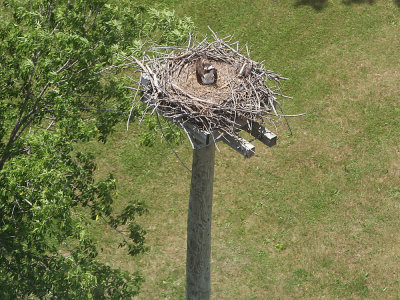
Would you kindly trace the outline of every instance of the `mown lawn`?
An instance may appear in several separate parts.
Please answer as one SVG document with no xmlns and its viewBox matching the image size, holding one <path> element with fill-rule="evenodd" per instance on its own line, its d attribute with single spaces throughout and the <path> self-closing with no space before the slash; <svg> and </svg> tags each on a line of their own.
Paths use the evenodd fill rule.
<svg viewBox="0 0 400 300">
<path fill-rule="evenodd" d="M 369 1 L 313 0 L 207 0 L 197 1 L 160 1 L 157 6 L 174 8 L 180 16 L 191 16 L 198 28 L 198 35 L 206 34 L 208 24 L 220 35 L 234 34 L 240 42 L 249 44 L 253 60 L 264 60 L 267 67 L 291 79 L 283 84 L 284 93 L 295 98 L 286 102 L 285 111 L 292 114 L 306 112 L 306 117 L 291 119 L 292 137 L 283 123 L 278 132 L 278 145 L 268 149 L 256 141 L 256 156 L 247 160 L 222 144 L 216 156 L 212 239 L 212 299 L 395 299 L 400 297 L 400 16 L 400 1 L 384 0 Z M 116 266 L 133 271 L 140 269 L 147 280 L 138 299 L 183 299 L 185 280 L 186 220 L 191 174 L 181 166 L 167 144 L 157 140 L 153 148 L 140 145 L 141 128 L 135 122 L 127 133 L 122 124 L 106 145 L 92 144 L 85 145 L 98 156 L 98 177 L 112 172 L 118 180 L 118 205 L 132 198 L 146 200 L 150 213 L 139 220 L 146 230 L 149 252 L 137 258 L 131 259 L 116 246 L 114 233 L 100 226 L 93 228 L 104 245 L 101 258 Z M 189 141 L 175 148 L 187 165 L 191 166 L 191 150 Z"/>
</svg>

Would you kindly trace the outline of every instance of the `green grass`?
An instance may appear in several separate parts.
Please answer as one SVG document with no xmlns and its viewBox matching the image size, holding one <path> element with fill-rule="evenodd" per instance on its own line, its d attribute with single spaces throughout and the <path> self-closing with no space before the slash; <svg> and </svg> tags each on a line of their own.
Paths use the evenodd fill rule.
<svg viewBox="0 0 400 300">
<path fill-rule="evenodd" d="M 279 129 L 277 146 L 268 149 L 256 141 L 256 156 L 247 161 L 224 145 L 218 145 L 221 151 L 216 154 L 212 239 L 212 299 L 397 299 L 400 295 L 400 237 L 399 233 L 400 183 L 400 15 L 399 2 L 387 0 L 343 2 L 339 0 L 321 1 L 216 0 L 186 1 L 162 1 L 158 5 L 174 8 L 180 16 L 192 16 L 201 34 L 206 34 L 208 24 L 220 35 L 233 34 L 240 42 L 249 44 L 253 60 L 264 60 L 267 67 L 291 79 L 283 84 L 284 93 L 295 97 L 285 105 L 286 113 L 306 112 L 307 116 L 290 120 L 294 135 L 289 136 L 283 123 Z M 135 123 L 127 133 L 121 126 L 106 145 L 86 144 L 98 156 L 98 177 L 113 172 L 118 182 L 118 206 L 133 197 L 147 201 L 150 213 L 139 220 L 146 229 L 149 252 L 137 258 L 130 258 L 116 246 L 114 233 L 98 226 L 93 230 L 104 244 L 101 259 L 127 270 L 141 269 L 147 280 L 138 299 L 183 299 L 185 282 L 186 216 L 189 196 L 190 174 L 180 164 L 167 145 L 157 140 L 153 147 L 140 146 L 140 128 Z M 191 165 L 191 150 L 189 142 L 175 148 L 187 165 Z"/>
</svg>

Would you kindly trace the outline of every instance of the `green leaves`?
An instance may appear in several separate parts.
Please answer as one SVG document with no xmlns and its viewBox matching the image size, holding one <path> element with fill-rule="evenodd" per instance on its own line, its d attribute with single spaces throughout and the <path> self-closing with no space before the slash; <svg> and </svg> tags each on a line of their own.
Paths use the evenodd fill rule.
<svg viewBox="0 0 400 300">
<path fill-rule="evenodd" d="M 149 10 L 150 22 L 145 25 L 145 29 L 151 32 L 159 32 L 159 44 L 181 44 L 186 41 L 188 33 L 194 30 L 194 25 L 190 18 L 178 19 L 173 11 L 165 10 L 159 10 L 151 8 Z"/>
<path fill-rule="evenodd" d="M 0 111 L 0 299 L 27 298 L 96 299 L 108 298 L 117 299 L 130 298 L 138 293 L 142 277 L 137 273 L 129 273 L 113 269 L 98 262 L 96 244 L 85 227 L 91 217 L 112 227 L 121 237 L 120 246 L 125 248 L 133 256 L 146 250 L 144 243 L 145 232 L 136 222 L 135 217 L 148 211 L 141 201 L 131 201 L 119 215 L 112 211 L 116 185 L 112 175 L 102 180 L 95 180 L 94 174 L 96 166 L 92 155 L 74 151 L 74 144 L 96 138 L 105 142 L 115 124 L 125 118 L 130 107 L 131 95 L 125 87 L 122 70 L 117 68 L 108 73 L 104 71 L 124 55 L 140 55 L 144 42 L 141 36 L 153 36 L 157 43 L 179 43 L 194 26 L 189 19 L 179 20 L 169 11 L 146 10 L 132 5 L 118 6 L 118 1 L 88 0 L 65 1 L 49 0 L 8 0 L 0 9 Z"/>
<path fill-rule="evenodd" d="M 87 212 L 81 208 L 87 205 L 94 216 L 101 216 L 115 228 L 127 224 L 131 233 L 126 237 L 132 241 L 123 241 L 131 254 L 143 253 L 144 232 L 140 227 L 132 222 L 135 214 L 142 214 L 145 210 L 137 204 L 128 206 L 121 217 L 117 217 L 117 221 L 113 222 L 111 217 L 115 182 L 112 176 L 103 181 L 95 182 L 93 178 L 95 167 L 91 156 L 83 153 L 72 154 L 71 143 L 60 134 L 43 131 L 37 131 L 26 137 L 25 144 L 29 145 L 31 154 L 15 157 L 0 173 L 1 190 L 0 197 L 2 212 L 0 219 L 0 263 L 1 267 L 0 284 L 5 289 L 15 282 L 20 284 L 14 287 L 17 296 L 33 294 L 40 297 L 50 292 L 63 298 L 66 293 L 81 298 L 77 292 L 80 288 L 83 294 L 90 295 L 93 288 L 100 292 L 97 283 L 99 274 L 104 267 L 92 260 L 98 255 L 95 244 L 84 227 L 83 219 Z M 116 281 L 124 281 L 137 282 L 136 276 L 109 270 Z M 60 253 L 63 243 L 70 243 L 68 248 Z M 8 281 L 9 276 L 13 276 L 13 282 Z M 24 283 L 25 278 L 31 278 L 29 282 Z M 18 273 L 13 265 L 18 266 Z M 4 291 L 0 288 L 0 295 Z M 135 246 L 135 252 L 131 251 Z M 115 291 L 119 293 L 127 291 Z"/>
</svg>

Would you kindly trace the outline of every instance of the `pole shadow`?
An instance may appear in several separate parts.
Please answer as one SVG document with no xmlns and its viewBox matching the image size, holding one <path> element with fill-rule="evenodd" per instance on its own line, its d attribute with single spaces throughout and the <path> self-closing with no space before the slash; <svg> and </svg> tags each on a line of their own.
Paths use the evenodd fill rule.
<svg viewBox="0 0 400 300">
<path fill-rule="evenodd" d="M 310 6 L 314 9 L 319 11 L 325 8 L 328 4 L 328 0 L 298 0 L 294 5 L 295 7 L 304 6 Z"/>
</svg>

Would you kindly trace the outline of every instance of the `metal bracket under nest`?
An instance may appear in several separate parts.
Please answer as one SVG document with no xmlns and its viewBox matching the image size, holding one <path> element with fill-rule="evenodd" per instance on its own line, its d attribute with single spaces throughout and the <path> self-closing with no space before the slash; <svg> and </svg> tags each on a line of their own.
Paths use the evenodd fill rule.
<svg viewBox="0 0 400 300">
<path fill-rule="evenodd" d="M 244 157 L 249 158 L 255 154 L 255 146 L 245 139 L 238 136 L 233 136 L 219 130 L 214 130 L 210 132 L 199 129 L 198 127 L 188 122 L 183 123 L 173 118 L 164 116 L 161 111 L 157 109 L 145 92 L 141 99 L 149 108 L 153 108 L 161 115 L 168 120 L 179 126 L 181 128 L 188 134 L 192 141 L 193 146 L 198 149 L 202 148 L 215 143 L 222 141 L 230 147 L 244 156 Z M 277 136 L 266 128 L 254 121 L 249 121 L 241 119 L 237 119 L 236 122 L 238 126 L 237 132 L 243 130 L 247 132 L 256 139 L 268 146 L 271 147 L 276 144 Z M 142 76 L 140 81 L 143 86 L 147 87 L 151 86 L 149 79 Z"/>
</svg>

